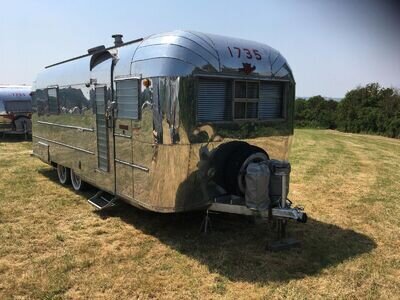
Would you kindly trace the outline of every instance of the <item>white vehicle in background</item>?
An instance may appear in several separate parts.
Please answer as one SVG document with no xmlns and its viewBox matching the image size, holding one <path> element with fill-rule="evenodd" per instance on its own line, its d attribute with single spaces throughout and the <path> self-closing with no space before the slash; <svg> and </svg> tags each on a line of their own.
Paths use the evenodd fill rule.
<svg viewBox="0 0 400 300">
<path fill-rule="evenodd" d="M 31 119 L 32 112 L 31 91 L 31 86 L 19 85 L 21 86 L 11 85 L 0 85 L 0 135 L 4 136 L 6 134 L 25 134 L 26 137 L 32 130 Z"/>
</svg>

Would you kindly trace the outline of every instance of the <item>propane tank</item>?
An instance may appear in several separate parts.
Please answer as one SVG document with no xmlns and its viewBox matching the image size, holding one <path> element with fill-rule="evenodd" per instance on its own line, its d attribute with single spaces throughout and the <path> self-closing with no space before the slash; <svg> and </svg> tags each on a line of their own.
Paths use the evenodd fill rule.
<svg viewBox="0 0 400 300">
<path fill-rule="evenodd" d="M 270 186 L 270 195 L 275 201 L 279 201 L 279 205 L 282 209 L 286 207 L 286 202 L 289 191 L 289 182 L 290 178 L 289 178 L 291 170 L 291 166 L 289 162 L 285 161 L 274 160 L 270 160 L 269 165 L 271 173 Z"/>
</svg>

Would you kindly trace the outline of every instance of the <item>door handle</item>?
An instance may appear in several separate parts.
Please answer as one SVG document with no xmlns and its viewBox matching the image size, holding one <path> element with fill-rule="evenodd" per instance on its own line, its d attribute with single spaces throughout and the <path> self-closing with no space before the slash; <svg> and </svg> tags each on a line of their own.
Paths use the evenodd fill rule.
<svg viewBox="0 0 400 300">
<path fill-rule="evenodd" d="M 106 123 L 107 121 L 107 127 L 109 128 L 113 128 L 114 124 L 113 125 L 114 110 L 116 109 L 116 105 L 117 106 L 115 101 L 113 101 L 109 103 L 105 113 Z"/>
<path fill-rule="evenodd" d="M 153 107 L 153 103 L 150 102 L 150 101 L 146 101 L 142 104 L 141 109 L 142 111 L 145 107 L 149 106 L 151 110 Z"/>
<path fill-rule="evenodd" d="M 107 109 L 106 108 L 106 113 L 108 117 L 112 117 L 117 107 L 117 103 L 114 101 L 113 101 L 109 103 Z"/>
</svg>

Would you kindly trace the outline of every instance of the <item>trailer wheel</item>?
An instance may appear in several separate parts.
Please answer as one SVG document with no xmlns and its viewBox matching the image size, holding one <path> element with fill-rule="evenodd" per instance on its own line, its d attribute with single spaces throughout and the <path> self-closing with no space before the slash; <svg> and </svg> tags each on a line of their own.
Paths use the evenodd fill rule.
<svg viewBox="0 0 400 300">
<path fill-rule="evenodd" d="M 70 177 L 73 188 L 77 191 L 81 191 L 85 189 L 85 182 L 82 181 L 81 177 L 74 172 L 75 171 L 71 169 L 70 172 Z"/>
<path fill-rule="evenodd" d="M 66 185 L 70 183 L 70 169 L 63 166 L 59 164 L 57 164 L 57 173 L 59 181 L 62 185 Z"/>
</svg>

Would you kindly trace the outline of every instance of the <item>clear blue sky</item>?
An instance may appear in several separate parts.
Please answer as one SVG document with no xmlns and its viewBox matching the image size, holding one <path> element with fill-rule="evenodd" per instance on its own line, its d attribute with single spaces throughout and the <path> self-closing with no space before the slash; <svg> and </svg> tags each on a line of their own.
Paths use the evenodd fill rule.
<svg viewBox="0 0 400 300">
<path fill-rule="evenodd" d="M 237 37 L 263 42 L 279 50 L 287 59 L 293 70 L 297 83 L 297 96 L 310 96 L 318 94 L 334 97 L 342 97 L 349 90 L 361 84 L 372 82 L 378 82 L 383 85 L 400 87 L 400 5 L 393 1 L 322 1 L 216 1 L 160 1 L 156 0 L 148 1 L 84 1 L 68 0 L 48 1 L 42 0 L 34 1 L 0 0 L 0 83 L 9 84 L 31 83 L 37 73 L 46 65 L 84 53 L 89 48 L 102 44 L 112 45 L 112 33 L 123 33 L 125 41 L 156 33 L 179 29 L 188 29 Z"/>
</svg>

